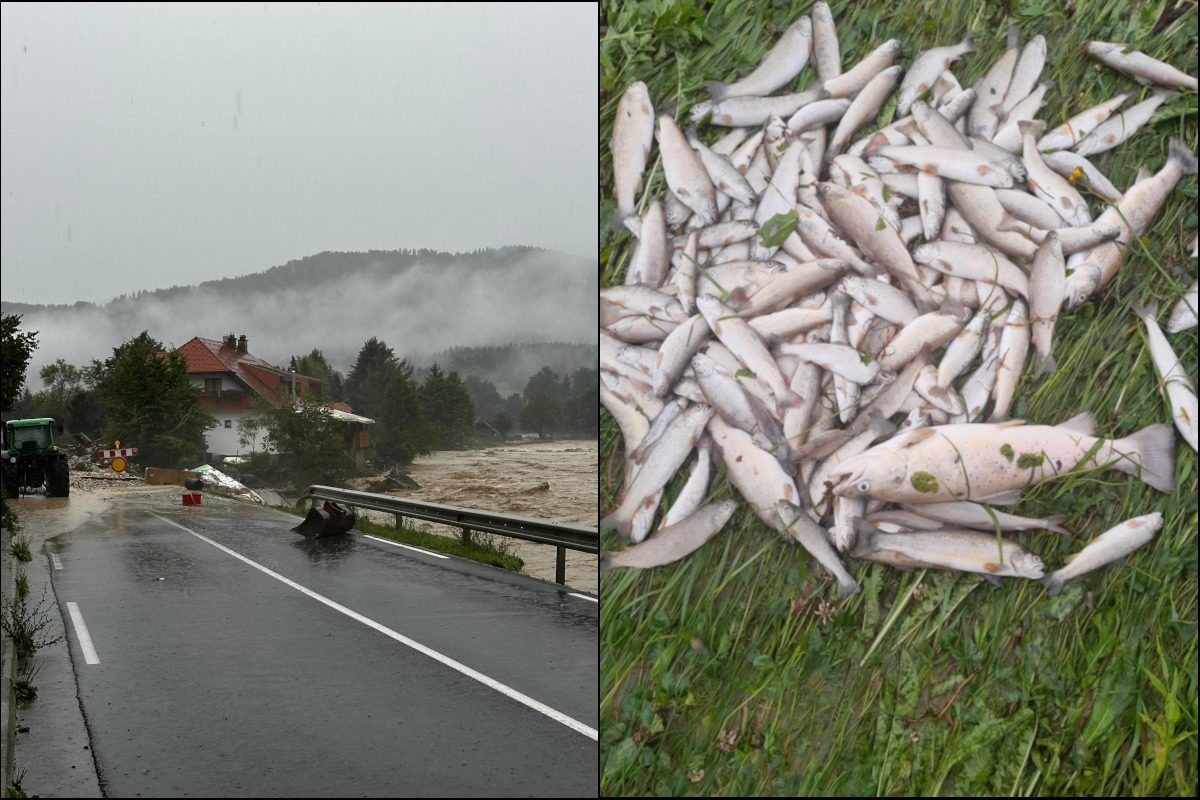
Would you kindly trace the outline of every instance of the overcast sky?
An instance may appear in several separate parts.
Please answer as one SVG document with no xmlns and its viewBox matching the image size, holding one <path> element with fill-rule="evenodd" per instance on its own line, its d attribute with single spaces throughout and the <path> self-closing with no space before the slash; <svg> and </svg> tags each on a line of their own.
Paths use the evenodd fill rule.
<svg viewBox="0 0 1200 800">
<path fill-rule="evenodd" d="M 2 283 L 4 300 L 36 303 L 101 302 L 123 293 L 251 273 L 322 251 L 423 247 L 452 251 L 516 244 L 535 245 L 595 258 L 598 242 L 594 187 L 598 184 L 597 13 L 594 4 L 326 5 L 74 5 L 2 4 Z"/>
</svg>

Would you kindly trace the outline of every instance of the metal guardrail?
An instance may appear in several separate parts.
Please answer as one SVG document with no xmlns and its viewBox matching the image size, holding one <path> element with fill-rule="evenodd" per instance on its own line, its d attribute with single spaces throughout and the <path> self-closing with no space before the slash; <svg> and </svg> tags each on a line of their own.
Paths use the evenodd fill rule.
<svg viewBox="0 0 1200 800">
<path fill-rule="evenodd" d="M 472 531 L 481 531 L 557 547 L 556 568 L 556 583 L 565 584 L 565 548 L 599 555 L 599 535 L 597 529 L 566 523 L 560 523 L 539 519 L 406 499 L 388 495 L 342 489 L 320 485 L 310 485 L 300 501 L 329 500 L 351 506 L 391 513 L 397 516 L 397 526 L 406 517 L 458 527 L 466 534 Z"/>
</svg>

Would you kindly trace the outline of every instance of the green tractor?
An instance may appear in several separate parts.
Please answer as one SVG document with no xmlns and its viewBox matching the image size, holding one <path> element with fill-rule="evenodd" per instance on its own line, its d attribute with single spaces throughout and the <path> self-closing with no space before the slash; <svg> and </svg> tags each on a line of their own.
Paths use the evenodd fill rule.
<svg viewBox="0 0 1200 800">
<path fill-rule="evenodd" d="M 46 497 L 68 497 L 70 489 L 68 456 L 54 444 L 54 428 L 61 434 L 64 427 L 50 418 L 21 419 L 4 422 L 4 448 L 0 456 L 0 472 L 6 497 L 16 498 L 21 493 L 44 486 Z"/>
</svg>

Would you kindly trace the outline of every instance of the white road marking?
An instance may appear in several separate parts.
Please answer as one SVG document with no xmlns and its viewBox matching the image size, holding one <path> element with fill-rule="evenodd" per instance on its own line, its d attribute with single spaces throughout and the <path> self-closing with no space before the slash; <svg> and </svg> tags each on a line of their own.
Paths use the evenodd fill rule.
<svg viewBox="0 0 1200 800">
<path fill-rule="evenodd" d="M 87 664 L 99 664 L 100 662 L 89 633 L 78 606 L 76 602 L 67 602 L 68 611 Z"/>
<path fill-rule="evenodd" d="M 281 575 L 237 552 L 154 512 L 147 513 L 192 535 L 327 606 L 461 673 L 594 740 L 599 740 L 597 730 L 559 711 L 465 665 L 321 595 Z"/>
<path fill-rule="evenodd" d="M 569 592 L 570 595 L 592 602 L 598 602 L 598 598 L 574 592 Z"/>
<path fill-rule="evenodd" d="M 426 555 L 444 559 L 450 559 L 448 555 L 441 554 L 390 540 L 365 534 L 363 534 L 364 537 L 370 539 L 380 542 L 416 551 Z"/>
<path fill-rule="evenodd" d="M 58 554 L 55 552 L 51 552 L 50 555 L 52 562 L 54 570 L 62 570 L 62 564 Z"/>
</svg>

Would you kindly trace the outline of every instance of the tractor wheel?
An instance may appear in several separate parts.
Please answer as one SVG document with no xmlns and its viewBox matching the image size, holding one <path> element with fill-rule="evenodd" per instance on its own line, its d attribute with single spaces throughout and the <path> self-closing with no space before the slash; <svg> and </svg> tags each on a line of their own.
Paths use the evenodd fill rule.
<svg viewBox="0 0 1200 800">
<path fill-rule="evenodd" d="M 65 458 L 59 458 L 54 460 L 48 465 L 47 476 L 47 489 L 46 493 L 48 497 L 69 497 L 70 486 L 69 479 L 69 465 Z"/>
<path fill-rule="evenodd" d="M 19 498 L 20 483 L 18 473 L 15 465 L 7 462 L 0 468 L 0 478 L 2 478 L 3 491 L 6 498 L 16 499 Z"/>
</svg>

